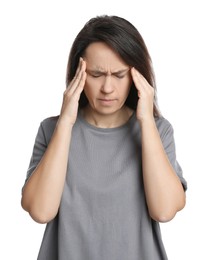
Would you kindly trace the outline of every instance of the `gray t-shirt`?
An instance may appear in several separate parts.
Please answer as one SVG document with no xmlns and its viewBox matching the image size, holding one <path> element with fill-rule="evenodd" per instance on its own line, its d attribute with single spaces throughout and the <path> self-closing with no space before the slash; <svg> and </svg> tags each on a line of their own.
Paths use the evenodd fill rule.
<svg viewBox="0 0 208 260">
<path fill-rule="evenodd" d="M 38 257 L 38 260 L 163 260 L 167 259 L 161 236 L 159 224 L 150 218 L 146 204 L 142 176 L 140 128 L 134 113 L 126 124 L 120 127 L 107 129 L 94 127 L 86 122 L 79 114 L 73 129 L 69 154 L 67 174 L 61 202 L 58 214 L 46 227 Z M 58 117 L 46 118 L 41 124 L 38 131 L 30 164 L 27 174 L 27 179 L 31 175 L 44 153 L 49 143 L 57 121 Z M 182 175 L 182 170 L 176 159 L 173 129 L 170 123 L 161 116 L 156 122 L 164 147 L 169 159 L 186 190 L 186 182 Z"/>
</svg>

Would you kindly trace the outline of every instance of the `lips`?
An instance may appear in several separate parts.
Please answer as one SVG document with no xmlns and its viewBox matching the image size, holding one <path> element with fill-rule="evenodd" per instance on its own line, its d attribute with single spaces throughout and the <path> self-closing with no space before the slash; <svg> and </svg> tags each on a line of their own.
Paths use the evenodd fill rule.
<svg viewBox="0 0 208 260">
<path fill-rule="evenodd" d="M 103 105 L 112 105 L 116 100 L 117 99 L 105 98 L 99 98 L 98 101 Z"/>
<path fill-rule="evenodd" d="M 115 99 L 98 99 L 101 101 L 108 102 L 115 101 Z"/>
</svg>

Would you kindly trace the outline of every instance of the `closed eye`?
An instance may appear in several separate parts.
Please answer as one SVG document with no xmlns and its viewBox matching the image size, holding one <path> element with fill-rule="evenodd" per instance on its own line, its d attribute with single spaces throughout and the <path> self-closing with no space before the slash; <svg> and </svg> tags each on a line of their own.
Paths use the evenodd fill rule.
<svg viewBox="0 0 208 260">
<path fill-rule="evenodd" d="M 120 79 L 124 78 L 126 76 L 122 74 L 114 74 L 114 76 Z"/>
<path fill-rule="evenodd" d="M 97 78 L 102 76 L 102 74 L 91 74 L 92 77 Z"/>
<path fill-rule="evenodd" d="M 95 78 L 97 78 L 103 76 L 103 73 L 97 72 L 88 72 L 89 75 Z"/>
<path fill-rule="evenodd" d="M 100 71 L 93 71 L 87 70 L 87 72 L 90 76 L 94 78 L 98 78 L 103 76 L 107 76 L 107 73 Z M 126 71 L 123 70 L 121 71 L 120 71 L 110 74 L 113 76 L 119 79 L 121 79 L 125 77 L 127 75 L 128 71 L 124 70 Z"/>
</svg>

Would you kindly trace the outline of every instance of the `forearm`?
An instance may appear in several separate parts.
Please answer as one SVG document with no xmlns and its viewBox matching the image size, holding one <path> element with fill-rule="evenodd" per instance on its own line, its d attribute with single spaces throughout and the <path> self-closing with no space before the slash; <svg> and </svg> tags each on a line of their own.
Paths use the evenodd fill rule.
<svg viewBox="0 0 208 260">
<path fill-rule="evenodd" d="M 27 211 L 28 211 L 33 219 L 38 222 L 45 223 L 49 221 L 55 217 L 58 211 L 59 206 L 63 190 L 66 175 L 69 149 L 71 137 L 72 126 L 58 122 L 58 123 L 54 131 L 54 133 L 42 159 L 23 189 L 22 200 L 22 207 Z"/>
<path fill-rule="evenodd" d="M 185 203 L 185 194 L 181 183 L 169 161 L 162 144 L 154 119 L 152 120 L 145 120 L 142 122 L 140 122 L 142 131 L 142 154 L 143 176 L 145 192 L 149 212 L 152 218 L 158 221 L 163 222 L 168 221 L 174 217 L 176 213 L 184 207 Z"/>
</svg>

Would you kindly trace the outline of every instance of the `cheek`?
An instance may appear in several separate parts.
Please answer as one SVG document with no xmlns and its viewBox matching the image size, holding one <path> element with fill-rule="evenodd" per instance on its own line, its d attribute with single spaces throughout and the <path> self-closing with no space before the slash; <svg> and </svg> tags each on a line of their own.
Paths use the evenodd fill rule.
<svg viewBox="0 0 208 260">
<path fill-rule="evenodd" d="M 88 100 L 92 100 L 96 95 L 96 89 L 94 85 L 90 84 L 90 82 L 86 80 L 85 86 L 84 88 L 84 92 Z"/>
<path fill-rule="evenodd" d="M 94 79 L 90 77 L 87 77 L 85 83 L 85 85 L 84 90 L 87 97 L 87 95 L 92 96 L 96 96 L 98 94 L 100 87 L 101 83 L 98 79 Z"/>
<path fill-rule="evenodd" d="M 84 92 L 88 100 L 91 99 L 91 92 L 90 87 L 89 89 L 87 85 L 85 85 L 84 90 Z"/>
<path fill-rule="evenodd" d="M 121 95 L 122 93 L 123 98 L 127 98 L 128 95 L 130 91 L 131 85 L 132 84 L 128 82 L 128 83 L 123 86 L 124 87 L 120 89 L 123 89 L 121 91 Z"/>
</svg>

